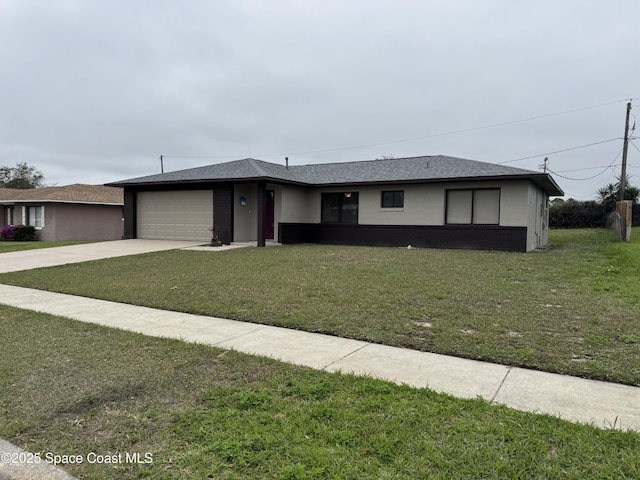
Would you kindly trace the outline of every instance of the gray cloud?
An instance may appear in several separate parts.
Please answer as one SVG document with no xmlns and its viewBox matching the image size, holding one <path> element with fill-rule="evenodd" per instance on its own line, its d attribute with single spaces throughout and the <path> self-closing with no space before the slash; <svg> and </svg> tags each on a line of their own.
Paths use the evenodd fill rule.
<svg viewBox="0 0 640 480">
<path fill-rule="evenodd" d="M 141 0 L 132 2 L 3 0 L 0 18 L 0 83 L 4 102 L 0 122 L 0 165 L 25 161 L 44 171 L 48 181 L 63 184 L 74 182 L 101 183 L 158 172 L 160 154 L 211 158 L 166 158 L 166 169 L 178 169 L 249 156 L 280 162 L 286 153 L 294 164 L 368 159 L 387 154 L 398 156 L 442 154 L 493 162 L 501 162 L 619 137 L 623 134 L 625 101 L 574 113 L 477 131 L 360 148 L 336 148 L 378 144 L 522 119 L 639 96 L 637 81 L 639 70 L 634 54 L 640 5 L 632 1 L 604 2 L 571 0 L 563 2 L 387 1 L 159 1 Z M 622 140 L 550 156 L 551 168 L 560 171 L 618 163 Z M 600 185 L 613 179 L 617 167 L 588 182 L 557 179 L 569 195 L 590 197 Z M 544 155 L 512 165 L 536 170 Z M 639 151 L 630 148 L 630 165 L 640 165 Z M 565 173 L 571 177 L 587 177 L 596 171 Z M 640 176 L 640 167 L 630 167 L 630 174 Z M 323 153 L 296 153 L 331 149 Z"/>
</svg>

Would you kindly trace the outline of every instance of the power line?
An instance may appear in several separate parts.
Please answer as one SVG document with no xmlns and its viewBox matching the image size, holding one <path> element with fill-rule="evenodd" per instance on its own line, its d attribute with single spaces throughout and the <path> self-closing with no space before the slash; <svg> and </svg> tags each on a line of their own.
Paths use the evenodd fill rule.
<svg viewBox="0 0 640 480">
<path fill-rule="evenodd" d="M 606 167 L 606 168 L 597 174 L 590 177 L 582 178 L 572 178 L 564 176 L 550 169 L 548 169 L 549 172 L 561 178 L 573 181 L 584 181 L 593 179 L 599 176 L 607 171 L 610 167 Z"/>
<path fill-rule="evenodd" d="M 301 155 L 360 149 L 408 142 L 458 134 L 510 125 L 541 119 L 578 112 L 610 105 L 627 101 L 627 99 L 599 104 L 543 115 L 505 122 L 482 126 L 428 135 L 384 142 L 369 144 L 305 151 L 262 154 L 250 155 L 252 157 L 265 157 L 291 155 Z M 178 155 L 163 155 L 163 157 L 178 158 L 221 158 L 241 158 L 246 155 L 211 155 L 200 156 Z M 510 162 L 501 162 L 505 164 Z"/>
<path fill-rule="evenodd" d="M 556 151 L 548 152 L 515 159 L 507 161 L 497 163 L 500 164 L 512 163 L 534 158 L 570 151 L 593 146 L 610 142 L 614 141 L 621 140 L 621 138 L 613 138 L 611 139 L 605 140 L 588 144 L 573 147 Z"/>
<path fill-rule="evenodd" d="M 621 149 L 611 163 L 605 167 L 602 171 L 593 176 L 584 178 L 579 178 L 581 179 L 567 177 L 560 174 L 560 173 L 549 170 L 552 173 L 560 177 L 568 180 L 577 181 L 583 181 L 590 180 L 599 176 L 604 173 L 610 168 L 614 167 L 615 163 L 622 153 L 624 149 Z M 575 169 L 578 170 L 585 170 L 583 169 Z"/>
<path fill-rule="evenodd" d="M 620 166 L 620 164 L 613 164 L 613 165 L 591 167 L 589 167 L 574 169 L 562 170 L 558 170 L 558 173 L 564 173 L 589 170 L 607 168 Z"/>
</svg>

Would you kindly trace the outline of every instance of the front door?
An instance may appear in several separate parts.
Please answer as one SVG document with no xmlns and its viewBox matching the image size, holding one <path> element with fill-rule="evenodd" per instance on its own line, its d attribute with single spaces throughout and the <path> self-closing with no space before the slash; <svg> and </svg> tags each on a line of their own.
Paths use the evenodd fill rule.
<svg viewBox="0 0 640 480">
<path fill-rule="evenodd" d="M 264 210 L 263 224 L 265 239 L 274 239 L 274 199 L 275 195 L 273 190 L 266 190 L 265 212 Z"/>
</svg>

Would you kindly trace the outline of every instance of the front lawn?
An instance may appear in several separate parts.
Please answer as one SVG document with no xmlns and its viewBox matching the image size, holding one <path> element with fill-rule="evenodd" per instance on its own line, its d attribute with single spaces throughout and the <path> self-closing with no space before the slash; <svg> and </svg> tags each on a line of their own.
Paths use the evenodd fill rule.
<svg viewBox="0 0 640 480">
<path fill-rule="evenodd" d="M 474 478 L 565 479 L 640 478 L 640 434 L 633 432 L 606 431 L 546 416 L 515 411 L 480 400 L 457 399 L 425 389 L 415 389 L 368 378 L 315 371 L 267 359 L 174 340 L 155 338 L 0 305 L 0 437 L 47 458 L 80 455 L 84 463 L 60 465 L 81 479 L 255 479 L 349 479 Z M 120 463 L 88 463 L 97 458 L 120 458 Z M 125 462 L 128 456 L 142 463 Z"/>
<path fill-rule="evenodd" d="M 526 254 L 476 251 L 299 245 L 220 252 L 170 251 L 0 275 L 0 282 L 160 308 L 270 324 L 386 344 L 616 382 L 640 385 L 640 291 L 637 287 L 640 268 L 640 229 L 635 227 L 630 245 L 615 243 L 609 230 L 568 230 L 551 232 L 551 249 Z"/>
</svg>

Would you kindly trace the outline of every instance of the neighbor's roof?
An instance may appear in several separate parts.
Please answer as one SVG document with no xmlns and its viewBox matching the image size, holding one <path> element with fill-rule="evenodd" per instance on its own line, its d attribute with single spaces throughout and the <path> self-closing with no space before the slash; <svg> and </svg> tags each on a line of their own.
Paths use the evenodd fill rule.
<svg viewBox="0 0 640 480">
<path fill-rule="evenodd" d="M 151 184 L 167 184 L 205 182 L 240 181 L 256 181 L 260 180 L 311 186 L 408 183 L 418 183 L 452 181 L 523 179 L 530 180 L 552 195 L 564 195 L 562 191 L 549 174 L 507 166 L 452 157 L 438 155 L 404 158 L 338 163 L 286 166 L 249 158 L 206 166 L 130 179 L 106 184 L 113 186 L 139 186 Z"/>
<path fill-rule="evenodd" d="M 0 203 L 15 202 L 71 203 L 92 204 L 123 205 L 124 201 L 123 189 L 121 188 L 99 185 L 74 184 L 66 186 L 57 186 L 28 189 L 16 189 L 0 188 Z"/>
</svg>

